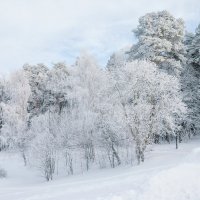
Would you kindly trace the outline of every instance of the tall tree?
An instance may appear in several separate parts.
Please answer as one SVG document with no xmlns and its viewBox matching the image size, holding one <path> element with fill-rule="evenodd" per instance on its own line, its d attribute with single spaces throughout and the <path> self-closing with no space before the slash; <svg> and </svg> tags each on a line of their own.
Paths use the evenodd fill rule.
<svg viewBox="0 0 200 200">
<path fill-rule="evenodd" d="M 187 46 L 188 58 L 188 62 L 194 66 L 195 67 L 200 68 L 200 23 L 199 25 L 196 29 L 195 34 L 192 38 L 190 43 Z"/>
<path fill-rule="evenodd" d="M 197 133 L 200 128 L 199 117 L 200 119 L 200 102 L 199 98 L 200 92 L 199 94 L 200 88 L 200 44 L 199 46 L 200 40 L 200 25 L 199 25 L 196 30 L 195 34 L 191 33 L 187 33 L 185 37 L 185 44 L 187 53 L 186 55 L 187 59 L 187 63 L 184 68 L 181 78 L 183 94 L 184 94 L 184 102 L 187 104 L 188 108 L 187 120 L 183 124 L 186 131 L 186 133 L 190 138 L 191 134 L 193 134 Z"/>
<path fill-rule="evenodd" d="M 129 131 L 135 142 L 136 152 L 138 163 L 140 163 L 140 161 L 144 161 L 144 152 L 147 145 L 152 142 L 155 135 L 163 136 L 167 132 L 170 134 L 175 136 L 176 131 L 178 128 L 176 122 L 177 115 L 180 119 L 185 112 L 185 106 L 183 102 L 179 92 L 180 88 L 179 80 L 175 77 L 167 74 L 158 70 L 155 64 L 144 61 L 140 62 L 137 61 L 133 62 L 126 63 L 126 65 L 115 73 L 119 73 L 116 80 L 116 75 L 112 76 L 115 82 L 113 90 L 114 92 L 114 98 L 118 100 L 118 102 L 121 106 L 121 112 L 128 127 Z"/>
<path fill-rule="evenodd" d="M 4 119 L 4 123 L 2 128 L 2 132 L 9 140 L 13 146 L 17 148 L 20 152 L 23 157 L 25 165 L 26 163 L 26 157 L 25 153 L 27 148 L 29 135 L 27 133 L 27 123 L 29 116 L 27 112 L 27 102 L 30 95 L 30 89 L 29 85 L 28 80 L 23 70 L 20 70 L 16 72 L 11 74 L 7 87 L 8 93 L 10 98 L 9 101 L 3 104 Z"/>
<path fill-rule="evenodd" d="M 183 41 L 184 37 L 184 23 L 182 19 L 177 19 L 172 16 L 169 12 L 165 11 L 160 11 L 162 12 L 157 12 L 149 13 L 140 18 L 139 19 L 139 24 L 137 28 L 133 31 L 138 41 L 137 43 L 133 45 L 129 53 L 129 60 L 133 60 L 137 59 L 141 60 L 149 60 L 155 63 L 162 69 L 173 75 L 179 75 L 182 69 L 182 65 L 185 61 L 184 53 L 185 53 Z"/>
<path fill-rule="evenodd" d="M 48 110 L 49 104 L 49 94 L 47 90 L 46 91 L 46 86 L 48 78 L 48 73 L 49 69 L 45 66 L 43 64 L 39 64 L 35 66 L 33 66 L 26 64 L 23 68 L 28 78 L 29 83 L 31 91 L 30 98 L 29 96 L 28 103 L 28 107 L 27 109 L 30 114 L 29 119 L 29 126 L 31 121 L 31 120 L 34 116 L 38 116 L 40 114 L 44 113 Z"/>
<path fill-rule="evenodd" d="M 4 113 L 4 104 L 6 104 L 9 100 L 10 98 L 8 90 L 8 81 L 4 79 L 1 76 L 0 79 L 0 151 L 5 148 L 8 144 L 7 142 L 7 138 L 5 136 L 2 132 L 2 129 L 5 122 Z"/>
</svg>

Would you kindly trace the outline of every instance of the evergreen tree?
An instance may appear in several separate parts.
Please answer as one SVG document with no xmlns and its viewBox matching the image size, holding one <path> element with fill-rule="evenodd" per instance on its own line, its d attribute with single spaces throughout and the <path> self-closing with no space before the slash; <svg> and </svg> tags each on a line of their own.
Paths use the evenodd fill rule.
<svg viewBox="0 0 200 200">
<path fill-rule="evenodd" d="M 192 64 L 193 67 L 199 68 L 200 66 L 200 25 L 196 28 L 195 35 L 193 36 L 191 41 L 189 45 L 187 45 L 188 59 L 188 63 Z"/>
<path fill-rule="evenodd" d="M 40 114 L 44 113 L 48 110 L 50 99 L 48 91 L 47 92 L 46 88 L 48 77 L 48 73 L 49 69 L 45 66 L 43 64 L 39 64 L 35 66 L 26 65 L 25 64 L 23 68 L 28 78 L 29 83 L 31 91 L 31 92 L 30 96 L 28 100 L 28 104 L 27 108 L 29 115 L 30 113 L 29 120 L 29 126 L 31 122 L 31 120 L 34 116 L 38 116 Z"/>
<path fill-rule="evenodd" d="M 187 118 L 183 125 L 185 132 L 186 135 L 191 136 L 191 134 L 196 134 L 197 130 L 200 130 L 200 126 L 199 122 L 200 114 L 199 109 L 200 111 L 200 102 L 199 98 L 200 92 L 199 94 L 200 88 L 200 25 L 199 25 L 196 30 L 195 34 L 191 33 L 187 33 L 185 37 L 185 44 L 187 53 L 186 55 L 187 59 L 187 63 L 184 67 L 184 69 L 181 78 L 182 85 L 182 89 L 184 96 L 183 100 L 187 105 L 188 109 Z"/>
<path fill-rule="evenodd" d="M 185 53 L 183 41 L 184 37 L 184 23 L 182 19 L 177 19 L 172 16 L 169 12 L 165 11 L 160 11 L 162 12 L 157 12 L 149 13 L 140 18 L 138 27 L 133 31 L 138 41 L 135 45 L 133 45 L 131 49 L 128 54 L 129 54 L 129 61 L 138 59 L 141 60 L 149 60 L 153 62 L 168 73 L 174 75 L 179 75 L 182 69 L 182 65 L 185 61 L 184 54 Z"/>
</svg>

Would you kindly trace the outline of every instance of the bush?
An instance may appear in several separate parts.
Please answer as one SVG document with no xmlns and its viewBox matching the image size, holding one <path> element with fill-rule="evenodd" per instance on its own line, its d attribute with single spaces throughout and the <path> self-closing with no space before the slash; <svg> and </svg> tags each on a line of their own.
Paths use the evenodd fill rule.
<svg viewBox="0 0 200 200">
<path fill-rule="evenodd" d="M 4 169 L 0 168 L 0 178 L 5 178 L 7 175 L 7 173 Z"/>
</svg>

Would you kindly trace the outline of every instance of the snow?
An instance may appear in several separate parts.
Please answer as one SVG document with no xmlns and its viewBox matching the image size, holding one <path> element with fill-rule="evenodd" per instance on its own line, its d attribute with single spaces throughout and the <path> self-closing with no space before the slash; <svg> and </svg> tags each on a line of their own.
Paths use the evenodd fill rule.
<svg viewBox="0 0 200 200">
<path fill-rule="evenodd" d="M 7 170 L 9 176 L 5 179 L 0 179 L 0 200 L 200 200 L 200 138 L 194 138 L 196 139 L 181 144 L 178 150 L 175 149 L 175 144 L 164 144 L 154 146 L 151 151 L 147 152 L 145 162 L 139 166 L 124 166 L 113 169 L 94 170 L 80 175 L 75 175 L 57 179 L 51 182 L 45 182 L 43 178 L 32 169 L 23 166 L 23 162 L 19 156 L 8 153 L 0 153 L 0 163 L 3 168 Z"/>
</svg>

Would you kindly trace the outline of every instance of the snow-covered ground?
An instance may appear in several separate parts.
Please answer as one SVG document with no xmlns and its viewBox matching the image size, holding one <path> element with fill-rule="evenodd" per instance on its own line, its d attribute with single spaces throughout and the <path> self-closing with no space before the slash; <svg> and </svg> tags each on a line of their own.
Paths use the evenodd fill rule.
<svg viewBox="0 0 200 200">
<path fill-rule="evenodd" d="M 146 162 L 139 166 L 119 167 L 115 169 L 106 169 L 88 172 L 81 175 L 76 175 L 67 177 L 49 182 L 44 182 L 43 178 L 39 176 L 36 172 L 31 169 L 24 167 L 19 157 L 14 156 L 11 154 L 0 153 L 0 165 L 7 170 L 9 176 L 5 179 L 0 179 L 0 200 L 83 200 L 200 200 L 200 139 L 194 138 L 196 139 L 180 145 L 179 150 L 175 150 L 175 144 L 170 144 L 158 145 L 154 146 L 152 151 L 146 153 Z"/>
</svg>

